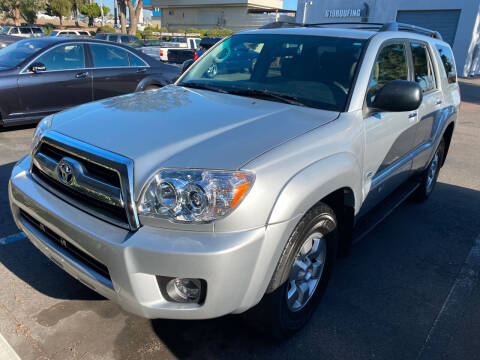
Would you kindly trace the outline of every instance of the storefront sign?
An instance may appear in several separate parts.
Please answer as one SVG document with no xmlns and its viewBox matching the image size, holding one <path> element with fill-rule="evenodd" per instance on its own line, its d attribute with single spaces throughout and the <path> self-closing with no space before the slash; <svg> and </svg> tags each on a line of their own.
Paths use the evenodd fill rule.
<svg viewBox="0 0 480 360">
<path fill-rule="evenodd" d="M 330 18 L 339 18 L 356 17 L 360 17 L 361 15 L 361 9 L 326 9 L 325 12 L 325 17 Z"/>
</svg>

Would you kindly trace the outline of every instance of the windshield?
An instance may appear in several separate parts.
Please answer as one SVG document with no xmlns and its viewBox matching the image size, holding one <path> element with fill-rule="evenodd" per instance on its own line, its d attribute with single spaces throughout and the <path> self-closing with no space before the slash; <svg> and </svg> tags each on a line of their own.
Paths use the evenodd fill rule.
<svg viewBox="0 0 480 360">
<path fill-rule="evenodd" d="M 0 30 L 0 34 L 8 34 L 8 32 L 10 28 L 11 27 L 5 27 Z"/>
<path fill-rule="evenodd" d="M 31 40 L 29 39 L 16 42 L 0 50 L 0 66 L 7 68 L 12 68 L 19 65 L 28 58 L 46 46 L 49 42 L 39 39 Z"/>
<path fill-rule="evenodd" d="M 261 35 L 239 34 L 231 37 L 215 47 L 191 68 L 179 84 L 181 86 L 203 88 L 210 90 L 263 98 L 317 108 L 338 111 L 344 111 L 356 67 L 365 42 L 364 40 L 330 37 L 291 35 Z"/>
</svg>

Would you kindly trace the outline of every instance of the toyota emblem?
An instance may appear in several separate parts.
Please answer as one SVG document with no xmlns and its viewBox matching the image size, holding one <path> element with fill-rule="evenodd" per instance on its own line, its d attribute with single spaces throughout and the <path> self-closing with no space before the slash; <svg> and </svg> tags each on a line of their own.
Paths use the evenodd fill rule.
<svg viewBox="0 0 480 360">
<path fill-rule="evenodd" d="M 74 178 L 73 171 L 73 164 L 66 160 L 62 159 L 59 163 L 57 168 L 59 180 L 64 184 L 69 185 L 73 182 Z"/>
</svg>

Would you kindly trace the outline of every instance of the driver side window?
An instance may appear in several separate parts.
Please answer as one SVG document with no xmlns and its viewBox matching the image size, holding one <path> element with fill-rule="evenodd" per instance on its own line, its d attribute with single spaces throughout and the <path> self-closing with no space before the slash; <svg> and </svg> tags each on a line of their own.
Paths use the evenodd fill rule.
<svg viewBox="0 0 480 360">
<path fill-rule="evenodd" d="M 85 67 L 84 52 L 82 44 L 66 44 L 55 47 L 39 57 L 36 61 L 45 65 L 47 71 L 62 70 L 68 70 L 81 69 Z"/>
<path fill-rule="evenodd" d="M 408 76 L 407 59 L 405 45 L 402 43 L 393 43 L 383 47 L 380 51 L 375 62 L 371 75 L 367 97 L 367 105 L 371 106 L 375 98 L 377 92 L 388 82 L 394 80 L 408 80 Z"/>
</svg>

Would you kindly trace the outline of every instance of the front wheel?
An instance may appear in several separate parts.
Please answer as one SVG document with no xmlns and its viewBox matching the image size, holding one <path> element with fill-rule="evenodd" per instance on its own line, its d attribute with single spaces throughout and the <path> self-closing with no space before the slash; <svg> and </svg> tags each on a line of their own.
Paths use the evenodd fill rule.
<svg viewBox="0 0 480 360">
<path fill-rule="evenodd" d="M 284 249 L 272 279 L 273 283 L 277 281 L 282 284 L 272 292 L 265 295 L 261 302 L 247 313 L 247 318 L 253 325 L 277 339 L 286 338 L 303 327 L 308 321 L 317 307 L 324 292 L 334 266 L 337 252 L 337 224 L 335 215 L 332 209 L 325 204 L 320 203 L 305 214 L 291 235 Z"/>
<path fill-rule="evenodd" d="M 429 165 L 426 169 L 421 176 L 420 181 L 420 185 L 413 195 L 414 200 L 419 202 L 424 201 L 430 196 L 437 182 L 437 181 L 444 156 L 445 143 L 443 138 L 438 146 L 432 159 Z"/>
</svg>

